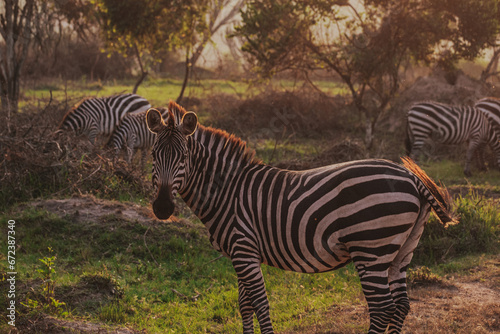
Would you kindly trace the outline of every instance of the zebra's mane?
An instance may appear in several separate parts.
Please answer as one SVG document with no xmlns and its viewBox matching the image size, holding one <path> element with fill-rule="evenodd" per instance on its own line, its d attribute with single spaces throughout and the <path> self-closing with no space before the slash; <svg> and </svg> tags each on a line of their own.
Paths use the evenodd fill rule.
<svg viewBox="0 0 500 334">
<path fill-rule="evenodd" d="M 239 160 L 241 158 L 242 162 L 247 163 L 259 163 L 263 162 L 255 157 L 255 151 L 247 146 L 246 142 L 237 136 L 220 129 L 199 125 L 195 135 L 205 144 L 224 142 L 224 151 L 230 150 L 230 158 Z"/>
<path fill-rule="evenodd" d="M 255 158 L 255 151 L 247 146 L 246 142 L 240 138 L 223 130 L 205 126 L 198 124 L 194 137 L 205 145 L 212 143 L 224 142 L 224 150 L 230 149 L 232 159 L 237 159 L 241 158 L 245 163 L 261 163 L 261 160 Z M 170 101 L 168 108 L 171 111 L 175 114 L 180 115 L 180 119 L 186 113 L 185 109 L 174 102 Z"/>
</svg>

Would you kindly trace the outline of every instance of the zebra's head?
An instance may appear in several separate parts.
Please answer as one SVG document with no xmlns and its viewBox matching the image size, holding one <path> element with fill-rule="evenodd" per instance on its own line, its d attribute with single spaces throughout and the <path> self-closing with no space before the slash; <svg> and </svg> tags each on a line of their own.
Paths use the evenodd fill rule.
<svg viewBox="0 0 500 334">
<path fill-rule="evenodd" d="M 188 156 L 188 137 L 192 135 L 196 129 L 198 120 L 196 114 L 192 112 L 185 113 L 179 124 L 176 124 L 174 114 L 169 110 L 166 123 L 158 110 L 152 108 L 147 111 L 146 119 L 149 130 L 157 135 L 152 150 L 153 163 L 152 176 L 153 186 L 156 192 L 156 197 L 153 203 L 153 211 L 157 218 L 162 219 L 168 219 L 172 214 L 175 208 L 173 200 L 179 189 L 183 186 L 186 170 L 186 163 Z"/>
</svg>

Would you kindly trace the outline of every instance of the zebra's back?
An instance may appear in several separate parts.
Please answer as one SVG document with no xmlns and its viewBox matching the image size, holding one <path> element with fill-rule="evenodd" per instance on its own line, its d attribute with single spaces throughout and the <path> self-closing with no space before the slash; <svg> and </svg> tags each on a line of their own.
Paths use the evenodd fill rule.
<svg viewBox="0 0 500 334">
<path fill-rule="evenodd" d="M 438 143 L 447 144 L 460 144 L 469 142 L 466 154 L 466 161 L 464 169 L 464 175 L 471 176 L 470 166 L 472 158 L 475 152 L 485 144 L 490 142 L 490 136 L 491 134 L 489 122 L 479 109 L 471 106 L 452 106 L 434 102 L 422 102 L 413 105 L 408 111 L 407 116 L 406 150 L 412 159 L 417 160 L 418 156 L 426 141 L 430 139 Z"/>
<path fill-rule="evenodd" d="M 137 113 L 148 109 L 150 106 L 149 102 L 141 96 L 134 94 L 123 94 L 100 98 L 91 98 L 83 100 L 72 108 L 64 117 L 59 128 L 62 129 L 70 129 L 78 133 L 82 133 L 87 132 L 90 140 L 93 141 L 97 135 L 110 135 L 120 123 L 124 116 L 129 113 Z"/>
<path fill-rule="evenodd" d="M 407 114 L 408 124 L 408 132 L 415 137 L 427 137 L 430 135 L 434 136 L 437 141 L 444 144 L 459 144 L 471 139 L 471 137 L 477 134 L 485 138 L 487 131 L 487 125 L 481 112 L 476 108 L 468 106 L 452 106 L 434 102 L 424 102 L 415 104 L 411 107 Z"/>
</svg>

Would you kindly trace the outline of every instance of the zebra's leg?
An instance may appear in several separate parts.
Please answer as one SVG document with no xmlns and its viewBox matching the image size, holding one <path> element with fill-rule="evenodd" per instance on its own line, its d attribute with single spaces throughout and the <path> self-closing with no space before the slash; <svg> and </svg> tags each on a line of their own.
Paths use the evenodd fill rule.
<svg viewBox="0 0 500 334">
<path fill-rule="evenodd" d="M 239 298 L 238 298 L 240 313 L 242 317 L 243 327 L 243 333 L 254 333 L 253 319 L 254 311 L 251 302 L 251 300 L 246 291 L 243 283 L 239 278 L 238 282 Z"/>
<path fill-rule="evenodd" d="M 91 144 L 92 144 L 93 148 L 95 148 L 97 144 L 97 140 L 98 130 L 97 125 L 93 124 L 89 127 L 88 134 L 88 139 Z"/>
<path fill-rule="evenodd" d="M 253 333 L 253 316 L 251 322 L 249 315 L 248 308 L 251 304 L 252 311 L 256 314 L 260 326 L 261 334 L 267 334 L 274 333 L 270 317 L 269 308 L 269 304 L 265 288 L 265 285 L 259 262 L 258 260 L 251 260 L 236 256 L 232 258 L 233 266 L 237 274 L 240 288 L 239 291 L 240 295 L 239 300 L 245 303 L 239 307 L 245 311 L 242 315 L 244 323 L 244 333 L 247 334 Z M 245 294 L 242 297 L 241 293 Z"/>
<path fill-rule="evenodd" d="M 416 137 L 415 136 L 413 144 L 411 145 L 411 149 L 409 154 L 410 158 L 416 162 L 418 161 L 419 157 L 419 156 L 424 145 L 425 141 L 426 138 Z"/>
<path fill-rule="evenodd" d="M 360 279 L 364 295 L 368 304 L 370 319 L 370 325 L 368 334 L 372 334 L 385 333 L 388 326 L 396 311 L 396 306 L 392 298 L 388 278 L 388 266 L 382 265 L 383 268 L 376 268 L 382 270 L 369 270 L 369 264 L 355 263 Z M 378 266 L 371 264 L 372 268 Z"/>
<path fill-rule="evenodd" d="M 145 148 L 141 148 L 141 174 L 144 174 L 146 164 L 147 156 L 147 150 Z"/>
<path fill-rule="evenodd" d="M 464 174 L 469 177 L 472 175 L 470 168 L 471 162 L 475 152 L 480 145 L 481 144 L 479 138 L 475 137 L 470 140 L 467 151 L 466 156 L 466 161 L 464 169 Z"/>
<path fill-rule="evenodd" d="M 476 160 L 477 166 L 480 171 L 484 171 L 487 169 L 484 157 L 484 151 L 485 147 L 484 145 L 480 145 L 477 149 L 474 155 Z"/>
<path fill-rule="evenodd" d="M 396 306 L 396 310 L 394 315 L 390 322 L 388 333 L 391 334 L 400 334 L 405 319 L 410 309 L 410 305 L 407 291 L 406 272 L 413 256 L 414 251 L 417 246 L 423 231 L 425 223 L 429 216 L 430 210 L 428 204 L 423 204 L 414 226 L 407 239 L 389 268 L 389 281 L 392 298 Z"/>
<path fill-rule="evenodd" d="M 126 148 L 126 160 L 129 165 L 131 163 L 134 151 L 134 149 L 135 137 L 132 135 L 128 137 Z"/>
</svg>

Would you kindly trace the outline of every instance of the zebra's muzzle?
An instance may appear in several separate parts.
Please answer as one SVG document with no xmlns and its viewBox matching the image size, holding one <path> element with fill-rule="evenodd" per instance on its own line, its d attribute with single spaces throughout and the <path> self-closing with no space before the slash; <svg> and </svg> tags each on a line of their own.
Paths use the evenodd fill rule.
<svg viewBox="0 0 500 334">
<path fill-rule="evenodd" d="M 163 219 L 161 220 L 168 219 L 172 215 L 175 209 L 175 205 L 173 201 L 173 197 L 172 192 L 170 186 L 159 186 L 158 192 L 157 196 L 152 205 L 153 211 L 155 215 L 158 219 Z"/>
</svg>

